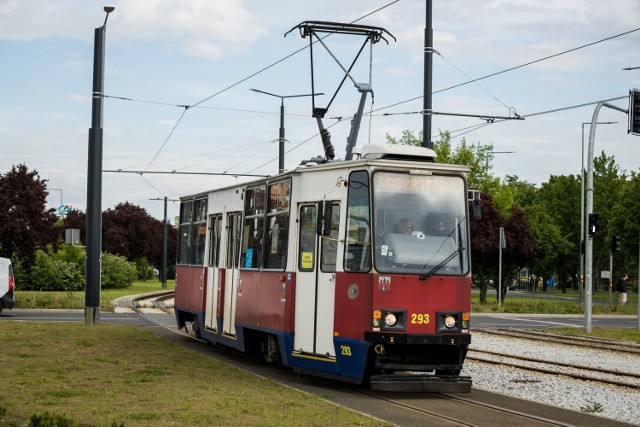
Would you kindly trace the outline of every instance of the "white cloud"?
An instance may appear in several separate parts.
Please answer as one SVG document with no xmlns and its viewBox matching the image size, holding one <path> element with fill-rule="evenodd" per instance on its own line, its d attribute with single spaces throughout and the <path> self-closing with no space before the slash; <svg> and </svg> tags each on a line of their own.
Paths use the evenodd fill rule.
<svg viewBox="0 0 640 427">
<path fill-rule="evenodd" d="M 185 54 L 213 60 L 243 53 L 256 41 L 268 35 L 269 31 L 259 18 L 248 11 L 244 5 L 244 0 L 211 1 L 207 0 L 120 0 L 115 2 L 115 11 L 110 14 L 107 26 L 110 42 L 126 43 L 162 40 L 166 47 L 178 50 Z M 44 3 L 39 0 L 3 0 L 0 4 L 0 39 L 11 40 L 35 40 L 50 37 L 91 39 L 94 33 L 89 29 L 99 27 L 104 23 L 105 14 L 97 2 L 65 0 Z"/>
</svg>

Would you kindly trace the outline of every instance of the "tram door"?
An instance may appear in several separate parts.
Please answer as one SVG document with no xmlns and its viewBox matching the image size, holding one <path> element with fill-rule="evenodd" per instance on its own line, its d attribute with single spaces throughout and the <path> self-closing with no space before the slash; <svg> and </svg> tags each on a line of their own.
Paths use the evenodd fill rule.
<svg viewBox="0 0 640 427">
<path fill-rule="evenodd" d="M 236 293 L 239 282 L 239 257 L 241 241 L 242 216 L 240 212 L 226 214 L 227 216 L 225 261 L 226 269 L 224 279 L 224 294 L 223 327 L 222 332 L 227 335 L 236 336 L 235 322 L 236 302 Z"/>
<path fill-rule="evenodd" d="M 339 222 L 339 203 L 332 202 L 332 218 L 330 236 L 321 236 L 317 234 L 318 211 L 323 207 L 321 203 L 311 204 L 307 203 L 298 205 L 298 218 L 299 222 L 298 237 L 298 262 L 296 276 L 294 351 L 326 357 L 335 357 L 335 348 L 333 343 L 334 321 L 335 287 L 335 277 Z"/>
<path fill-rule="evenodd" d="M 208 254 L 207 265 L 207 292 L 206 311 L 205 326 L 215 331 L 218 331 L 217 318 L 217 313 L 219 289 L 220 271 L 220 247 L 222 223 L 222 214 L 218 214 L 209 216 L 208 226 L 209 230 Z"/>
</svg>

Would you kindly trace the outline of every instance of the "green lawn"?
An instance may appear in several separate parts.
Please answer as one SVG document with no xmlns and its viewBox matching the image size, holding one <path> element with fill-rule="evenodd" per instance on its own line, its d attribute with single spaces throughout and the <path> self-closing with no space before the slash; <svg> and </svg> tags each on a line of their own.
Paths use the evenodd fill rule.
<svg viewBox="0 0 640 427">
<path fill-rule="evenodd" d="M 0 330 L 0 359 L 2 363 L 2 386 L 0 390 L 0 426 L 38 425 L 43 426 L 340 426 L 371 426 L 388 425 L 312 395 L 299 392 L 267 378 L 257 377 L 234 367 L 199 354 L 136 327 L 117 325 L 86 326 L 80 323 L 30 322 L 27 328 L 24 322 L 3 321 Z"/>
<path fill-rule="evenodd" d="M 15 292 L 16 308 L 22 308 L 71 309 L 83 309 L 85 306 L 85 291 L 69 292 L 57 292 L 23 291 L 18 290 Z M 131 287 L 123 289 L 102 289 L 100 294 L 101 310 L 109 311 L 113 311 L 112 300 L 123 296 L 141 294 L 163 290 L 161 282 L 154 280 L 134 282 Z M 167 282 L 167 290 L 173 290 L 175 286 L 175 281 L 171 280 Z"/>
<path fill-rule="evenodd" d="M 472 306 L 472 312 L 479 312 L 490 313 L 494 312 L 511 313 L 556 314 L 584 314 L 583 306 L 579 302 L 580 295 L 578 291 L 570 290 L 564 293 L 556 289 L 551 289 L 545 292 L 507 292 L 505 299 L 499 307 L 495 289 L 488 290 L 486 304 L 480 304 L 478 291 L 474 289 L 471 300 Z M 607 291 L 597 291 L 592 294 L 592 314 L 601 314 L 634 315 L 638 313 L 638 295 L 629 293 L 627 304 L 621 307 L 617 305 L 617 294 L 612 292 L 611 299 Z"/>
</svg>

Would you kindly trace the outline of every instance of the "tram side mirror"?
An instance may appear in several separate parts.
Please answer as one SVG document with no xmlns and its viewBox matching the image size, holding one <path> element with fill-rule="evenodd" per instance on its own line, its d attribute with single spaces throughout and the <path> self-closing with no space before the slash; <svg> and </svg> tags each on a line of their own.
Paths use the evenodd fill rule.
<svg viewBox="0 0 640 427">
<path fill-rule="evenodd" d="M 330 235 L 331 231 L 332 211 L 333 205 L 331 201 L 324 201 L 319 203 L 318 215 L 317 224 L 317 234 L 322 236 L 326 236 Z"/>
<path fill-rule="evenodd" d="M 473 213 L 475 219 L 478 220 L 482 219 L 480 201 L 480 192 L 477 190 L 469 190 L 468 193 L 468 201 L 471 202 Z"/>
</svg>

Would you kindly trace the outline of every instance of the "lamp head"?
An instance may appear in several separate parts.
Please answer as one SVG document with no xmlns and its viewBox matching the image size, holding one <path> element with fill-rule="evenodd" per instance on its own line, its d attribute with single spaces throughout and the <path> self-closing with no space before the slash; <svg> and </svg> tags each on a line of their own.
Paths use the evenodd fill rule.
<svg viewBox="0 0 640 427">
<path fill-rule="evenodd" d="M 108 19 L 109 14 L 115 10 L 115 7 L 113 6 L 104 6 L 104 8 L 103 8 L 106 13 L 105 20 L 103 26 L 104 27 L 105 27 Z"/>
</svg>

